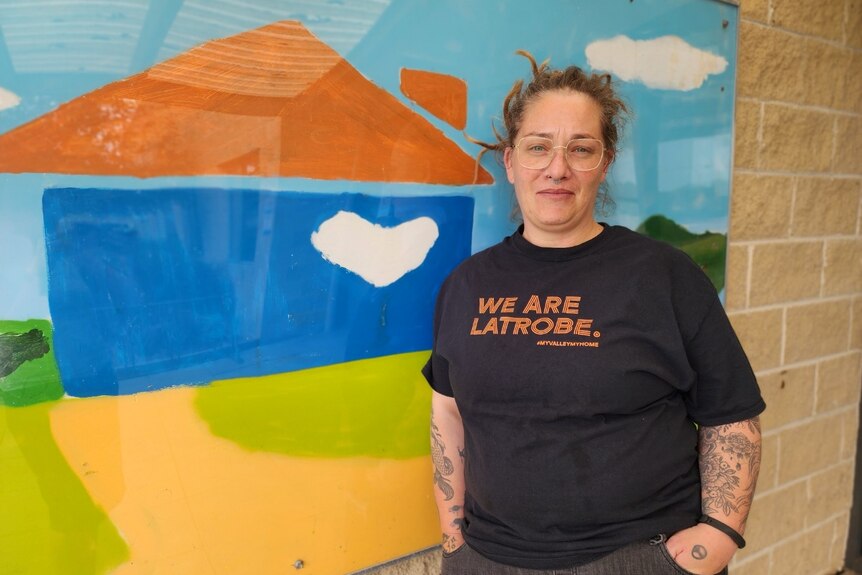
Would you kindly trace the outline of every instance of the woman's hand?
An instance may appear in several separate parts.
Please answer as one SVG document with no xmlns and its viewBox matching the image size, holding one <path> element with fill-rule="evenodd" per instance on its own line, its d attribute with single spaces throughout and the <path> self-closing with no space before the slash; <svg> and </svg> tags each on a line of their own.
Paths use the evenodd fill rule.
<svg viewBox="0 0 862 575">
<path fill-rule="evenodd" d="M 694 526 L 678 532 L 669 538 L 666 543 L 667 548 L 676 563 L 684 569 L 698 575 L 713 575 L 718 573 L 727 566 L 737 549 L 736 545 L 726 534 L 702 522 Z"/>
</svg>

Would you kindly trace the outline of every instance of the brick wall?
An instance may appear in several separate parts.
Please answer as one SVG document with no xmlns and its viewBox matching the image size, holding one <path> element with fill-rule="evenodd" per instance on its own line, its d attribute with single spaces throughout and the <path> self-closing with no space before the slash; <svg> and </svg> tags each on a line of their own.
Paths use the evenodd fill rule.
<svg viewBox="0 0 862 575">
<path fill-rule="evenodd" d="M 732 575 L 809 575 L 834 573 L 843 566 L 851 504 L 862 369 L 862 135 L 862 0 L 741 0 L 734 174 L 730 222 L 726 306 L 753 364 L 769 407 L 762 419 L 764 431 L 764 457 L 756 499 L 747 532 L 748 547 L 733 560 Z M 439 555 L 430 552 L 379 571 L 379 575 L 425 575 L 439 572 Z"/>
<path fill-rule="evenodd" d="M 862 197 L 862 0 L 742 0 L 738 68 L 735 162 L 729 240 L 727 310 L 750 356 L 769 407 L 763 418 L 765 456 L 747 536 L 750 545 L 734 559 L 733 575 L 774 575 L 834 573 L 843 566 L 852 494 L 857 431 L 862 347 L 862 237 L 860 233 L 860 201 Z"/>
</svg>

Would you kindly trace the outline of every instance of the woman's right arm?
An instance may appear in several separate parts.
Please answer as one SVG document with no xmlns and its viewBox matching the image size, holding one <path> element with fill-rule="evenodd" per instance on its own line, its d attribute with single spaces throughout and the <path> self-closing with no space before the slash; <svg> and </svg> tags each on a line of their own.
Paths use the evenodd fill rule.
<svg viewBox="0 0 862 575">
<path fill-rule="evenodd" d="M 432 390 L 431 413 L 431 451 L 434 468 L 434 492 L 441 526 L 443 552 L 453 552 L 464 543 L 462 530 L 464 513 L 463 509 L 465 492 L 464 467 L 464 431 L 460 413 L 454 399 Z"/>
</svg>

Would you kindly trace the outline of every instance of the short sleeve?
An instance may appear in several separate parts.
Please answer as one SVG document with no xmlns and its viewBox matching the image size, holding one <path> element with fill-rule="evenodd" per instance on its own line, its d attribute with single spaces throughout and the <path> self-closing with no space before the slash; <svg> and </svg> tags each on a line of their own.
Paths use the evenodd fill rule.
<svg viewBox="0 0 862 575">
<path fill-rule="evenodd" d="M 717 296 L 708 310 L 697 331 L 687 343 L 686 348 L 690 364 L 697 374 L 696 384 L 687 392 L 685 399 L 689 414 L 697 424 L 707 426 L 722 425 L 747 420 L 761 413 L 766 407 L 761 395 L 754 373 L 741 345 Z"/>
<path fill-rule="evenodd" d="M 451 397 L 454 395 L 449 378 L 449 362 L 438 351 L 438 336 L 440 332 L 440 326 L 443 319 L 443 312 L 445 296 L 447 290 L 447 286 L 450 281 L 448 277 L 442 286 L 436 300 L 435 311 L 433 323 L 433 345 L 431 355 L 426 363 L 421 370 L 423 375 L 433 389 L 439 393 Z"/>
<path fill-rule="evenodd" d="M 422 369 L 422 373 L 433 389 L 439 393 L 451 397 L 454 395 L 448 376 L 448 361 L 444 358 L 432 351 L 431 356 Z"/>
</svg>

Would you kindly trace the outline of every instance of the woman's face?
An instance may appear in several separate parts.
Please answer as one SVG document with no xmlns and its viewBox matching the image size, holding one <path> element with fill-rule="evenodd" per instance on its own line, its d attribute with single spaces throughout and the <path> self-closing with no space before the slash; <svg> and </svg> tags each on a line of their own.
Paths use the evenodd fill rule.
<svg viewBox="0 0 862 575">
<path fill-rule="evenodd" d="M 588 172 L 573 170 L 566 160 L 563 148 L 557 148 L 549 166 L 543 169 L 526 168 L 519 163 L 516 149 L 508 148 L 503 155 L 508 178 L 514 186 L 516 196 L 524 221 L 524 237 L 536 245 L 551 246 L 575 245 L 593 237 L 598 229 L 593 214 L 599 186 L 604 181 L 609 163 L 606 152 L 598 167 Z M 526 136 L 542 136 L 552 140 L 554 146 L 566 146 L 569 141 L 576 138 L 589 138 L 602 141 L 600 106 L 586 94 L 569 91 L 545 92 L 527 106 L 515 142 Z"/>
</svg>

